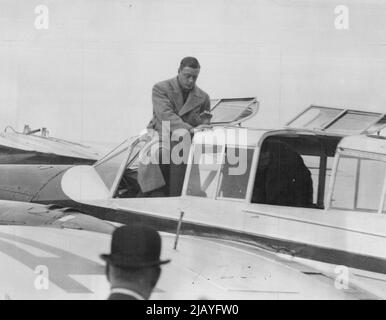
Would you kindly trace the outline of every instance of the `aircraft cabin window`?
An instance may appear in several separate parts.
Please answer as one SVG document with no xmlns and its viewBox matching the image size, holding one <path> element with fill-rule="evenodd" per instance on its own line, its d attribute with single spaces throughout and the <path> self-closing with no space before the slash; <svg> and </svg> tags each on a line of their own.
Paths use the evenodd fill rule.
<svg viewBox="0 0 386 320">
<path fill-rule="evenodd" d="M 195 144 L 194 149 L 193 160 L 191 165 L 186 194 L 193 196 L 213 198 L 216 192 L 217 184 L 217 179 L 223 159 L 223 147 L 216 145 L 205 145 Z"/>
<path fill-rule="evenodd" d="M 386 163 L 379 161 L 362 159 L 360 162 L 360 168 L 358 190 L 358 200 L 357 207 L 364 210 L 369 209 L 377 211 L 379 210 L 380 201 L 381 197 L 381 193 L 383 188 L 384 180 L 386 169 Z"/>
<path fill-rule="evenodd" d="M 250 172 L 254 149 L 238 148 L 231 148 L 227 147 L 226 153 L 225 162 L 221 170 L 220 182 L 220 186 L 216 197 L 224 198 L 245 199 Z"/>
<path fill-rule="evenodd" d="M 274 137 L 266 139 L 261 148 L 252 197 L 252 203 L 256 203 L 294 207 L 306 207 L 315 208 L 314 199 L 314 183 L 318 185 L 318 179 L 314 182 L 312 176 L 317 177 L 320 168 L 316 168 L 318 161 L 313 157 L 307 157 L 296 150 L 297 140 L 290 140 L 284 141 Z M 308 167 L 303 158 L 307 158 L 308 164 L 311 168 Z"/>
<path fill-rule="evenodd" d="M 317 209 L 324 209 L 329 181 L 331 173 L 336 147 L 341 138 L 335 137 L 288 134 L 286 133 L 281 135 L 273 135 L 266 138 L 261 144 L 251 200 L 252 203 L 275 205 L 277 206 L 298 207 Z"/>
<path fill-rule="evenodd" d="M 383 212 L 386 213 L 386 194 L 385 196 L 383 210 Z"/>
<path fill-rule="evenodd" d="M 307 167 L 311 174 L 312 184 L 313 186 L 313 190 L 318 190 L 319 180 L 320 157 L 314 156 L 310 156 L 304 155 L 306 156 L 302 156 L 302 158 L 306 167 Z M 313 203 L 316 203 L 318 194 L 319 193 L 315 192 L 313 194 Z"/>
<path fill-rule="evenodd" d="M 106 160 L 100 163 L 95 166 L 95 169 L 105 184 L 108 190 L 110 190 L 111 189 L 122 163 L 127 155 L 127 147 L 117 151 L 114 155 L 110 157 Z"/>
<path fill-rule="evenodd" d="M 355 158 L 341 157 L 338 165 L 334 189 L 332 200 L 332 207 L 336 208 L 353 210 L 355 206 L 354 200 L 355 198 L 356 171 L 358 164 L 359 159 Z"/>
<path fill-rule="evenodd" d="M 386 164 L 385 162 L 362 158 L 344 157 L 340 157 L 336 175 L 336 179 L 331 202 L 331 208 L 350 210 L 377 212 L 379 208 L 384 182 L 386 170 Z"/>
</svg>

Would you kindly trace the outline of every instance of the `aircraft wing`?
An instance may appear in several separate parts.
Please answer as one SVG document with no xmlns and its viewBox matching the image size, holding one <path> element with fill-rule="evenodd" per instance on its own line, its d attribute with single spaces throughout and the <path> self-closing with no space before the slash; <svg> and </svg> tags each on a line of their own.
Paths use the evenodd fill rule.
<svg viewBox="0 0 386 320">
<path fill-rule="evenodd" d="M 5 132 L 0 134 L 0 164 L 44 164 L 48 163 L 53 164 L 92 164 L 102 156 L 102 154 L 93 148 L 80 144 L 56 138 L 26 134 L 15 132 Z"/>
<path fill-rule="evenodd" d="M 268 299 L 272 300 L 285 299 L 295 300 L 300 299 L 375 299 L 375 296 L 356 287 L 352 286 L 343 289 L 336 287 L 335 278 L 314 268 L 287 258 L 283 258 L 272 252 L 253 246 L 224 240 L 185 236 L 179 240 L 177 250 L 172 249 L 175 239 L 174 235 L 164 233 L 163 240 L 168 252 L 164 256 L 172 259 L 172 263 L 166 268 L 159 284 L 159 290 L 154 293 L 152 298 L 159 299 L 217 299 L 252 300 Z"/>
<path fill-rule="evenodd" d="M 115 228 L 114 225 L 106 221 L 84 214 L 77 210 L 69 207 L 62 207 L 54 205 L 50 205 L 34 204 L 22 202 L 0 200 L 0 225 L 42 226 L 56 228 L 65 228 L 70 229 L 85 230 L 107 234 L 111 234 Z"/>
<path fill-rule="evenodd" d="M 108 252 L 110 237 L 109 235 L 81 230 L 60 229 L 44 227 L 16 226 L 0 226 L 0 274 L 2 286 L 0 288 L 0 299 L 4 300 L 71 299 L 104 299 L 108 294 L 109 286 L 105 278 L 104 267 L 96 252 Z"/>
<path fill-rule="evenodd" d="M 173 249 L 175 235 L 162 233 L 162 258 L 172 258 L 171 263 L 163 266 L 161 277 L 150 299 L 346 299 L 369 298 L 365 293 L 354 289 L 340 290 L 334 287 L 334 280 L 305 266 L 284 260 L 264 250 L 244 245 L 195 237 L 180 236 L 177 249 Z M 76 230 L 23 226 L 0 226 L 0 278 L 2 285 L 0 289 L 0 299 L 106 299 L 109 293 L 109 286 L 104 273 L 104 263 L 98 256 L 109 251 L 110 243 L 110 235 L 82 230 Z"/>
</svg>

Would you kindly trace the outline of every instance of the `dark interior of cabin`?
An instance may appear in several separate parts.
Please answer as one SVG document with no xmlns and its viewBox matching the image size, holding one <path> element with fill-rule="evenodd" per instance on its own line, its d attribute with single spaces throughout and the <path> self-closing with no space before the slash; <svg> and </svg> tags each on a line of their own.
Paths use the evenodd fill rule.
<svg viewBox="0 0 386 320">
<path fill-rule="evenodd" d="M 337 145 L 341 138 L 334 136 L 298 135 L 299 134 L 287 135 L 278 135 L 267 137 L 263 142 L 261 146 L 259 159 L 251 202 L 256 203 L 285 206 L 323 209 L 332 169 L 333 159 Z"/>
</svg>

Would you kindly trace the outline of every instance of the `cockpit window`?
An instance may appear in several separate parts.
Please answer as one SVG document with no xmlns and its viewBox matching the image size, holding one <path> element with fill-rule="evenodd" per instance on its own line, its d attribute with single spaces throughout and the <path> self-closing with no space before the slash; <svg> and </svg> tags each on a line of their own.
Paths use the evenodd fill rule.
<svg viewBox="0 0 386 320">
<path fill-rule="evenodd" d="M 130 145 L 130 153 L 126 166 L 127 166 L 126 169 L 133 170 L 134 170 L 138 169 L 139 165 L 139 156 L 141 149 L 142 151 L 147 142 L 147 140 L 143 140 L 139 139 L 135 141 Z"/>
<path fill-rule="evenodd" d="M 111 189 L 120 169 L 123 162 L 127 156 L 128 148 L 128 143 L 123 143 L 102 161 L 97 163 L 95 166 L 95 169 L 105 184 L 108 190 Z"/>
<path fill-rule="evenodd" d="M 377 212 L 379 209 L 385 178 L 386 170 L 386 163 L 381 161 L 363 158 L 350 157 L 346 156 L 341 156 L 338 163 L 335 183 L 331 201 L 331 207 L 336 209 Z"/>
<path fill-rule="evenodd" d="M 231 147 L 227 147 L 226 153 L 225 162 L 221 170 L 220 181 L 220 186 L 216 197 L 222 198 L 245 199 L 246 195 L 252 160 L 254 152 L 254 149 L 239 148 Z"/>
<path fill-rule="evenodd" d="M 223 147 L 218 145 L 207 145 L 195 144 L 193 153 L 194 152 L 187 185 L 186 194 L 188 195 L 201 197 L 214 198 L 216 191 L 218 177 L 221 165 L 223 162 Z"/>
<path fill-rule="evenodd" d="M 194 148 L 193 161 L 189 175 L 186 193 L 187 195 L 211 198 L 218 198 L 241 199 L 245 199 L 247 189 L 254 149 L 252 148 L 227 147 L 215 145 L 201 145 L 197 144 Z"/>
</svg>

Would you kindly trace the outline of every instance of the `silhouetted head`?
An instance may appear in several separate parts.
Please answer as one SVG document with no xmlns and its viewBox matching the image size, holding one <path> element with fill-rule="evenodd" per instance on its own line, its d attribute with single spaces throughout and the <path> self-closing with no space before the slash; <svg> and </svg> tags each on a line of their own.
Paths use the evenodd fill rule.
<svg viewBox="0 0 386 320">
<path fill-rule="evenodd" d="M 171 260 L 160 260 L 161 246 L 161 238 L 157 231 L 151 228 L 140 225 L 131 225 L 117 228 L 113 233 L 112 237 L 110 254 L 102 254 L 101 258 L 107 262 L 106 267 L 106 275 L 113 288 L 115 287 L 127 288 L 136 291 L 148 299 L 159 278 L 161 272 L 160 265 L 167 263 Z"/>
</svg>

